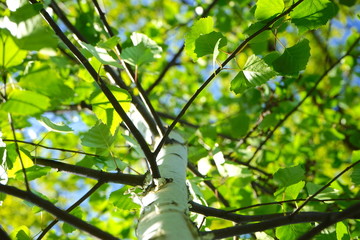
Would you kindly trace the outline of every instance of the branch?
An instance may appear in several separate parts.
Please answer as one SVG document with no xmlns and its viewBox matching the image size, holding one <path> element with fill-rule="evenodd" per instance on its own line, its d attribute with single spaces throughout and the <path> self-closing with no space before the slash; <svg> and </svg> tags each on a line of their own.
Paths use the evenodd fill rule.
<svg viewBox="0 0 360 240">
<path fill-rule="evenodd" d="M 135 75 L 131 68 L 129 64 L 121 60 L 122 65 L 130 78 L 136 85 L 139 91 L 140 95 L 140 96 L 148 109 L 148 110 L 152 115 L 159 129 L 155 132 L 152 133 L 156 135 L 160 136 L 165 132 L 165 128 L 161 121 L 159 116 L 158 116 L 145 91 L 142 87 L 139 81 L 135 79 Z M 92 0 L 93 3 L 100 17 L 100 18 L 104 25 L 105 29 L 109 35 L 111 37 L 115 36 L 108 22 L 107 21 L 106 17 L 99 5 L 97 0 Z M 121 52 L 121 47 L 119 43 L 116 45 L 119 55 Z"/>
<path fill-rule="evenodd" d="M 254 159 L 256 155 L 262 148 L 265 144 L 271 137 L 276 130 L 297 110 L 305 101 L 309 96 L 311 96 L 319 84 L 335 66 L 340 63 L 342 59 L 350 54 L 350 53 L 358 43 L 360 39 L 360 37 L 359 36 L 349 48 L 347 52 L 331 65 L 320 77 L 315 84 L 307 93 L 303 99 L 290 111 L 284 116 L 284 118 L 279 121 L 266 137 L 260 144 L 253 154 L 251 158 L 248 160 L 248 164 L 249 163 Z"/>
<path fill-rule="evenodd" d="M 99 181 L 87 192 L 77 201 L 67 209 L 65 210 L 69 213 L 83 202 L 89 197 L 98 189 L 103 185 L 103 184 L 104 183 Z M 55 219 L 44 229 L 37 239 L 37 240 L 41 240 L 46 234 L 55 224 L 59 222 L 59 220 L 57 219 Z"/>
<path fill-rule="evenodd" d="M 342 212 L 337 215 L 330 217 L 325 221 L 320 224 L 305 234 L 301 236 L 298 240 L 305 240 L 312 239 L 315 235 L 319 233 L 326 228 L 336 223 L 345 219 L 352 218 L 357 218 L 360 213 L 360 203 L 359 203 L 349 207 Z"/>
<path fill-rule="evenodd" d="M 326 220 L 330 217 L 336 216 L 340 212 L 303 212 L 296 216 L 298 218 L 291 216 L 291 212 L 284 213 L 280 213 L 257 215 L 242 215 L 233 213 L 223 210 L 215 208 L 204 206 L 195 202 L 191 201 L 190 203 L 191 207 L 190 210 L 208 217 L 215 217 L 235 222 L 236 223 L 241 223 L 258 222 L 281 218 L 285 217 L 289 219 L 296 219 L 296 221 L 311 222 L 321 222 Z M 356 218 L 360 218 L 360 215 L 356 215 Z"/>
<path fill-rule="evenodd" d="M 50 202 L 36 195 L 31 192 L 24 191 L 14 187 L 0 184 L 0 192 L 2 192 L 24 200 L 36 205 L 55 216 L 59 219 L 75 227 L 88 233 L 101 239 L 114 240 L 119 240 L 117 238 L 106 232 L 105 232 L 98 228 L 80 219 L 57 207 Z"/>
<path fill-rule="evenodd" d="M 293 215 L 297 214 L 306 204 L 316 196 L 323 191 L 328 187 L 337 179 L 349 170 L 355 166 L 360 163 L 360 160 L 358 160 L 346 168 L 341 172 L 325 185 L 313 194 L 306 199 L 292 214 Z"/>
<path fill-rule="evenodd" d="M 244 207 L 238 208 L 231 210 L 227 210 L 227 212 L 235 212 L 243 210 L 252 208 L 265 206 L 272 205 L 280 205 L 286 203 L 291 203 L 295 202 L 304 201 L 308 199 L 304 199 L 300 198 L 301 199 L 295 199 L 279 201 L 263 203 L 256 204 Z M 330 202 L 341 201 L 356 201 L 360 200 L 360 198 L 341 198 L 333 199 L 329 198 L 331 199 L 312 199 L 308 201 L 317 202 L 325 202 L 332 201 Z"/>
<path fill-rule="evenodd" d="M 288 14 L 297 6 L 305 0 L 299 0 L 285 11 L 270 21 L 263 27 L 251 35 L 240 44 L 233 52 L 209 77 L 200 87 L 188 101 L 182 109 L 176 118 L 168 128 L 159 144 L 154 152 L 155 157 L 159 153 L 161 148 L 165 142 L 170 133 L 181 118 L 197 97 L 205 88 L 222 70 L 236 55 L 244 49 L 251 40 L 261 33 L 266 30 L 274 23 L 279 19 Z"/>
<path fill-rule="evenodd" d="M 44 166 L 48 166 L 52 168 L 58 169 L 59 171 L 63 171 L 90 178 L 95 179 L 99 181 L 130 185 L 133 186 L 142 186 L 146 177 L 142 175 L 134 175 L 122 173 L 110 173 L 83 167 L 64 163 L 60 162 L 39 157 L 33 157 L 32 161 L 33 160 L 35 164 Z"/>
<path fill-rule="evenodd" d="M 61 151 L 65 152 L 69 152 L 73 153 L 86 155 L 90 156 L 99 157 L 99 155 L 90 153 L 82 152 L 82 151 L 66 149 L 62 148 L 51 147 L 35 143 L 31 142 L 24 141 L 20 140 L 10 139 L 3 139 L 4 142 L 13 142 L 22 143 L 35 146 L 36 147 L 40 147 L 48 149 Z"/>
<path fill-rule="evenodd" d="M 213 234 L 214 238 L 217 239 L 256 232 L 263 231 L 281 226 L 300 223 L 321 222 L 335 221 L 340 221 L 346 218 L 351 219 L 360 219 L 360 204 L 356 204 L 351 207 L 347 209 L 343 212 L 331 212 L 327 213 L 315 212 L 303 212 L 299 214 L 294 216 L 281 214 L 277 215 L 269 214 L 271 215 L 248 216 L 244 216 L 240 215 L 237 217 L 235 217 L 232 212 L 230 216 L 222 212 L 215 212 L 222 210 L 214 209 L 208 210 L 208 207 L 203 206 L 199 209 L 196 205 L 197 212 L 204 211 L 205 213 L 209 212 L 208 216 L 219 216 L 231 218 L 234 218 L 234 220 L 244 220 L 249 217 L 258 218 L 258 220 L 251 220 L 254 221 L 261 221 L 261 219 L 267 219 L 259 223 L 242 225 L 210 231 L 205 232 L 201 232 L 202 235 L 208 235 Z M 304 238 L 300 240 L 310 239 L 312 238 Z M 349 210 L 350 208 L 354 211 L 352 212 Z M 346 211 L 347 214 L 343 214 Z"/>
<path fill-rule="evenodd" d="M 48 23 L 57 35 L 77 58 L 93 78 L 112 105 L 116 111 L 123 120 L 139 144 L 147 159 L 149 163 L 150 167 L 152 173 L 154 178 L 161 178 L 160 173 L 156 163 L 156 159 L 154 155 L 151 151 L 145 140 L 142 135 L 133 123 L 119 103 L 113 94 L 106 85 L 102 78 L 98 76 L 97 72 L 88 61 L 82 54 L 72 43 L 61 30 L 57 24 L 47 12 L 43 7 L 40 12 L 43 17 Z M 33 4 L 37 3 L 36 0 L 28 0 Z"/>
</svg>

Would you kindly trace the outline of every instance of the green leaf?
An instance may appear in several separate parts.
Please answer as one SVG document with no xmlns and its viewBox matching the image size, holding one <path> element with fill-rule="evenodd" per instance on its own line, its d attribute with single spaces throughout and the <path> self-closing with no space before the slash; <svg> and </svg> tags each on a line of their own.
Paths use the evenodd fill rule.
<svg viewBox="0 0 360 240">
<path fill-rule="evenodd" d="M 154 55 L 151 51 L 151 49 L 146 47 L 144 44 L 145 43 L 141 43 L 135 46 L 126 48 L 122 51 L 121 56 L 122 57 L 124 61 L 134 66 L 139 66 L 144 64 L 149 63 L 154 61 Z"/>
<path fill-rule="evenodd" d="M 256 4 L 255 17 L 259 20 L 263 20 L 268 19 L 272 17 L 281 13 L 284 9 L 284 1 L 282 0 L 258 0 Z"/>
<path fill-rule="evenodd" d="M 237 94 L 242 93 L 246 90 L 260 85 L 266 82 L 276 75 L 276 73 L 271 67 L 266 64 L 264 60 L 252 54 L 247 60 L 244 67 L 242 71 L 239 72 L 231 82 L 231 90 Z"/>
<path fill-rule="evenodd" d="M 45 27 L 40 27 L 34 26 L 35 29 L 25 36 L 22 37 L 18 39 L 14 39 L 16 43 L 21 49 L 28 50 L 32 50 L 37 51 L 44 48 L 55 48 L 58 46 L 59 40 L 55 34 L 49 29 Z M 36 21 L 33 25 L 38 24 Z"/>
<path fill-rule="evenodd" d="M 121 64 L 117 61 L 108 53 L 106 49 L 98 47 L 93 46 L 93 45 L 82 42 L 80 42 L 80 44 L 84 49 L 86 51 L 93 56 L 104 65 L 110 65 L 119 68 L 121 68 Z"/>
<path fill-rule="evenodd" d="M 111 146 L 115 139 L 111 134 L 108 126 L 102 123 L 99 123 L 93 127 L 87 132 L 84 135 L 81 139 L 81 144 L 84 146 L 98 148 L 108 148 Z"/>
<path fill-rule="evenodd" d="M 306 38 L 295 45 L 289 48 L 286 48 L 283 54 L 275 60 L 273 62 L 273 66 L 276 71 L 283 75 L 298 75 L 300 70 L 304 70 L 307 64 L 308 60 L 310 56 L 310 49 L 309 42 Z"/>
<path fill-rule="evenodd" d="M 154 57 L 155 58 L 159 58 L 161 57 L 162 49 L 156 42 L 144 34 L 133 32 L 131 36 L 130 37 L 135 47 L 141 43 L 143 43 L 145 47 L 149 48 Z"/>
<path fill-rule="evenodd" d="M 339 222 L 337 222 L 336 225 L 336 232 L 337 240 L 349 240 L 351 239 L 349 234 L 347 226 L 348 224 L 343 221 Z"/>
<path fill-rule="evenodd" d="M 26 234 L 24 230 L 21 230 L 17 232 L 16 237 L 17 240 L 31 240 L 33 239 L 29 237 L 27 233 Z"/>
<path fill-rule="evenodd" d="M 27 55 L 27 51 L 22 50 L 18 47 L 13 38 L 10 34 L 8 30 L 2 29 L 0 27 L 0 66 L 3 67 L 7 68 L 21 64 Z"/>
<path fill-rule="evenodd" d="M 37 3 L 31 4 L 27 3 L 17 9 L 15 10 L 17 11 L 11 12 L 9 19 L 13 22 L 18 23 L 19 23 L 33 17 L 38 15 L 39 14 L 39 10 L 43 8 L 43 6 L 41 3 Z"/>
<path fill-rule="evenodd" d="M 283 168 L 279 169 L 274 175 L 274 180 L 280 184 L 282 186 L 286 187 L 299 182 L 304 179 L 305 175 L 305 171 L 303 169 L 300 165 L 298 165 L 293 167 Z"/>
<path fill-rule="evenodd" d="M 323 191 L 314 197 L 317 199 L 321 199 L 334 198 L 338 197 L 338 190 L 328 187 L 327 187 Z M 309 182 L 306 184 L 306 188 L 307 190 L 309 195 L 312 195 L 316 193 L 319 189 L 323 187 L 324 186 L 316 184 Z"/>
<path fill-rule="evenodd" d="M 299 30 L 299 34 L 303 34 L 306 31 L 315 29 L 327 23 L 327 21 L 334 17 L 337 13 L 338 8 L 332 1 L 326 0 L 306 0 L 303 2 L 290 13 L 292 23 L 293 23 L 297 26 Z"/>
<path fill-rule="evenodd" d="M 350 177 L 351 177 L 351 180 L 354 184 L 359 185 L 360 183 L 360 164 L 358 164 L 354 166 Z"/>
<path fill-rule="evenodd" d="M 39 178 L 46 175 L 50 172 L 52 168 L 50 167 L 44 167 L 35 165 L 27 168 L 26 167 L 26 171 L 27 179 L 30 181 Z M 15 178 L 19 180 L 23 180 L 24 178 L 23 172 L 21 171 L 17 171 L 15 175 L 16 175 Z"/>
<path fill-rule="evenodd" d="M 127 189 L 126 187 L 122 187 L 121 189 L 114 191 L 110 194 L 109 201 L 116 207 L 123 210 L 127 210 L 138 209 L 140 206 L 134 203 L 130 196 L 131 195 L 125 195 L 125 193 Z"/>
<path fill-rule="evenodd" d="M 276 229 L 276 236 L 278 239 L 285 240 L 295 240 L 302 235 L 312 228 L 311 224 L 307 223 L 303 223 L 301 224 L 297 224 L 289 225 L 278 227 Z"/>
<path fill-rule="evenodd" d="M 213 71 L 215 75 L 216 64 L 216 60 L 219 54 L 219 45 L 222 39 L 223 38 L 219 38 L 216 43 L 214 48 L 213 55 L 212 66 L 213 64 Z"/>
<path fill-rule="evenodd" d="M 277 115 L 276 113 L 273 113 L 266 115 L 262 121 L 261 122 L 259 126 L 260 129 L 265 129 L 269 128 L 273 126 L 275 126 L 275 125 L 278 121 Z"/>
<path fill-rule="evenodd" d="M 195 49 L 194 51 L 197 55 L 197 57 L 201 57 L 209 54 L 213 54 L 217 44 L 218 44 L 217 49 L 224 47 L 227 43 L 226 39 L 221 33 L 213 31 L 213 32 L 206 34 L 204 34 L 198 37 L 195 42 Z"/>
<path fill-rule="evenodd" d="M 101 42 L 100 42 L 96 45 L 101 48 L 107 49 L 108 50 L 112 50 L 116 45 L 120 43 L 120 38 L 118 36 L 114 36 L 110 38 L 105 41 Z"/>
<path fill-rule="evenodd" d="M 63 79 L 56 70 L 39 62 L 35 62 L 30 67 L 29 65 L 25 75 L 20 78 L 19 85 L 23 88 L 27 90 L 34 91 L 49 97 L 53 101 L 57 104 L 60 100 L 64 100 L 70 98 L 74 96 L 74 91 L 70 87 L 65 84 Z"/>
<path fill-rule="evenodd" d="M 209 16 L 209 17 L 198 19 L 194 24 L 190 29 L 190 30 L 185 36 L 185 50 L 187 55 L 192 58 L 196 61 L 197 59 L 197 54 L 194 52 L 195 48 L 195 43 L 196 39 L 202 35 L 207 34 L 213 31 L 213 27 L 214 23 L 213 18 Z"/>
<path fill-rule="evenodd" d="M 99 90 L 94 92 L 94 93 L 91 97 L 90 102 L 93 108 L 93 112 L 96 114 L 97 118 L 110 127 L 111 134 L 114 134 L 117 128 L 120 124 L 122 120 L 118 113 L 116 112 L 106 96 L 102 91 Z M 110 85 L 108 87 L 111 91 L 124 110 L 125 112 L 129 111 L 131 103 L 131 96 L 126 90 Z"/>
<path fill-rule="evenodd" d="M 277 191 L 274 195 L 278 201 L 283 200 L 287 200 L 296 199 L 299 194 L 304 187 L 305 186 L 305 182 L 303 181 L 301 181 L 299 182 L 286 187 L 284 187 Z"/>
<path fill-rule="evenodd" d="M 43 95 L 31 91 L 17 90 L 13 90 L 9 95 L 8 101 L 0 106 L 0 110 L 1 110 L 15 114 L 27 116 L 25 115 L 34 115 L 38 113 L 44 112 L 50 105 L 50 99 Z"/>
<path fill-rule="evenodd" d="M 46 117 L 42 116 L 39 121 L 40 123 L 50 131 L 61 132 L 72 132 L 73 130 L 68 126 L 62 123 L 56 124 L 51 121 L 51 120 Z"/>
</svg>

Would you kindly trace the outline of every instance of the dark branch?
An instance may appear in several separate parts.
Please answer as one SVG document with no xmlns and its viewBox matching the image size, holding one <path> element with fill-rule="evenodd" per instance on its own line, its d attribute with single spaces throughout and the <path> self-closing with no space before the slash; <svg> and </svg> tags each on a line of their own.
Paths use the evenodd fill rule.
<svg viewBox="0 0 360 240">
<path fill-rule="evenodd" d="M 55 216 L 59 219 L 75 227 L 92 235 L 101 239 L 113 240 L 117 240 L 119 239 L 106 232 L 80 219 L 57 207 L 50 202 L 36 195 L 31 192 L 21 190 L 14 187 L 0 184 L 0 192 L 2 192 L 24 200 L 36 205 Z"/>
<path fill-rule="evenodd" d="M 100 171 L 79 166 L 64 163 L 56 161 L 38 157 L 32 157 L 35 164 L 44 166 L 48 166 L 52 168 L 58 169 L 59 171 L 63 171 L 90 178 L 95 179 L 99 181 L 105 182 L 109 182 L 123 184 L 134 186 L 142 186 L 146 176 L 140 175 L 135 175 L 120 173 L 112 173 Z"/>
<path fill-rule="evenodd" d="M 88 198 L 98 189 L 103 185 L 103 184 L 104 183 L 99 181 L 87 192 L 77 201 L 67 209 L 65 211 L 69 213 L 78 206 Z M 37 239 L 37 240 L 41 240 L 46 234 L 55 224 L 59 222 L 59 220 L 57 219 L 55 219 L 44 229 Z"/>
<path fill-rule="evenodd" d="M 321 222 L 328 222 L 332 221 L 332 224 L 347 218 L 350 219 L 360 219 L 360 204 L 357 204 L 347 209 L 344 212 L 331 212 L 327 213 L 317 212 L 303 212 L 292 217 L 289 213 L 281 214 L 260 215 L 248 216 L 239 215 L 216 209 L 214 209 L 196 204 L 191 203 L 193 207 L 191 210 L 209 216 L 214 216 L 237 222 L 241 222 L 262 221 L 254 224 L 246 224 L 227 228 L 204 232 L 201 232 L 202 235 L 211 234 L 217 239 L 229 237 L 261 231 L 263 231 L 281 226 L 300 223 Z M 302 240 L 311 239 L 311 237 L 300 239 Z M 347 210 L 351 208 L 354 212 L 347 211 Z M 347 214 L 343 214 L 346 211 Z"/>
<path fill-rule="evenodd" d="M 342 212 L 336 215 L 330 217 L 325 221 L 320 224 L 299 238 L 297 239 L 300 240 L 306 240 L 311 239 L 316 235 L 326 228 L 336 223 L 345 219 L 352 218 L 358 218 L 360 213 L 360 203 L 353 205 L 346 209 Z"/>
</svg>

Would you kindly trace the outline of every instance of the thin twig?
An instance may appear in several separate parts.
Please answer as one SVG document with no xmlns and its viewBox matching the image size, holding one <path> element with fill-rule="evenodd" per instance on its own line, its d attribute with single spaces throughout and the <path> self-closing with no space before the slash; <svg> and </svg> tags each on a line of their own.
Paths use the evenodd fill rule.
<svg viewBox="0 0 360 240">
<path fill-rule="evenodd" d="M 3 139 L 4 142 L 14 142 L 26 144 L 31 145 L 36 147 L 40 147 L 53 150 L 57 150 L 60 151 L 73 153 L 86 155 L 96 157 L 100 157 L 100 155 L 90 153 L 82 152 L 84 151 L 73 150 L 61 148 L 51 147 L 39 144 L 36 143 L 19 140 L 11 139 Z"/>
<path fill-rule="evenodd" d="M 279 19 L 291 12 L 297 6 L 305 0 L 299 0 L 285 11 L 281 14 L 270 21 L 263 27 L 251 35 L 240 44 L 233 52 L 221 65 L 221 66 L 217 68 L 192 96 L 185 105 L 180 112 L 177 117 L 168 128 L 159 144 L 154 152 L 155 156 L 157 156 L 170 133 L 181 118 L 197 97 L 205 88 L 222 70 L 235 56 L 245 48 L 250 41 L 261 33 L 266 30 L 274 23 Z"/>
<path fill-rule="evenodd" d="M 23 191 L 19 189 L 12 186 L 8 186 L 6 185 L 0 184 L 0 192 L 11 195 L 36 205 L 53 215 L 57 217 L 58 219 L 63 221 L 71 225 L 92 235 L 101 239 L 113 240 L 117 240 L 119 239 L 106 232 L 80 219 L 57 207 L 52 203 L 38 196 L 31 192 L 27 191 Z"/>
<path fill-rule="evenodd" d="M 77 201 L 69 207 L 69 208 L 65 211 L 69 213 L 83 202 L 88 198 L 98 189 L 103 185 L 103 182 L 99 181 L 87 192 Z M 55 224 L 59 222 L 59 220 L 57 219 L 55 219 L 45 228 L 43 230 L 37 239 L 37 240 L 41 240 L 46 234 Z"/>
<path fill-rule="evenodd" d="M 48 159 L 39 157 L 32 157 L 33 162 L 38 165 L 47 166 L 58 170 L 59 171 L 63 171 L 71 173 L 89 178 L 95 179 L 99 181 L 115 183 L 124 184 L 132 186 L 142 186 L 145 179 L 145 175 L 137 175 L 121 173 L 120 172 L 114 173 L 106 172 L 92 169 L 79 166 Z"/>
</svg>

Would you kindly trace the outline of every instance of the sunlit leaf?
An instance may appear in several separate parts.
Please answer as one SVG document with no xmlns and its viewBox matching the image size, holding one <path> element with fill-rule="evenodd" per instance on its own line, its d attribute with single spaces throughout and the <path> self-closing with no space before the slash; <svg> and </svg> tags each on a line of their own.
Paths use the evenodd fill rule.
<svg viewBox="0 0 360 240">
<path fill-rule="evenodd" d="M 0 59 L 0 66 L 3 66 L 7 68 L 9 67 L 18 65 L 22 63 L 24 59 L 27 55 L 27 51 L 21 50 L 16 44 L 13 39 L 13 38 L 8 31 L 4 29 L 0 29 Z"/>
<path fill-rule="evenodd" d="M 343 222 L 345 221 L 341 221 L 337 223 L 336 224 L 336 235 L 338 240 L 349 240 L 351 239 L 348 231 L 348 224 L 346 223 Z"/>
<path fill-rule="evenodd" d="M 43 4 L 39 3 L 31 4 L 27 3 L 17 9 L 13 12 L 11 12 L 9 19 L 14 22 L 19 23 L 35 16 L 39 14 L 39 11 L 42 7 L 43 9 Z"/>
<path fill-rule="evenodd" d="M 110 127 L 111 132 L 113 135 L 120 124 L 122 120 L 118 113 L 116 112 L 106 96 L 102 91 L 98 90 L 98 91 L 94 92 L 91 97 L 90 102 L 93 108 L 93 112 L 96 114 L 97 118 Z M 129 111 L 131 102 L 131 97 L 127 91 L 123 89 L 113 86 L 109 85 L 108 87 L 112 92 L 115 97 L 120 104 L 124 111 Z"/>
<path fill-rule="evenodd" d="M 194 51 L 197 55 L 197 57 L 201 57 L 209 54 L 213 54 L 215 50 L 214 50 L 216 46 L 218 49 L 223 47 L 226 46 L 227 42 L 226 38 L 220 33 L 218 32 L 213 31 L 213 32 L 206 34 L 204 34 L 198 37 L 195 42 L 195 49 Z"/>
<path fill-rule="evenodd" d="M 194 23 L 190 30 L 185 36 L 185 50 L 188 56 L 194 59 L 195 60 L 197 60 L 197 54 L 194 52 L 196 39 L 202 35 L 207 34 L 213 31 L 213 28 L 214 22 L 211 16 L 208 17 L 199 19 L 199 20 Z"/>
<path fill-rule="evenodd" d="M 303 223 L 301 224 L 297 224 L 289 225 L 278 227 L 276 229 L 276 236 L 278 239 L 285 240 L 295 240 L 299 237 L 305 233 L 312 227 L 310 223 Z"/>
<path fill-rule="evenodd" d="M 276 181 L 282 186 L 286 187 L 299 182 L 304 179 L 305 175 L 305 172 L 303 168 L 299 165 L 297 166 L 284 168 L 280 168 L 274 175 L 274 180 Z"/>
<path fill-rule="evenodd" d="M 231 82 L 231 90 L 237 94 L 242 93 L 246 90 L 260 85 L 266 82 L 276 75 L 276 73 L 271 67 L 266 64 L 264 60 L 254 55 L 251 55 L 246 62 L 243 70 L 239 72 Z"/>
<path fill-rule="evenodd" d="M 81 46 L 104 65 L 110 65 L 116 67 L 121 68 L 121 64 L 116 60 L 108 53 L 106 49 L 98 47 L 93 46 L 93 45 L 82 42 L 80 42 Z"/>
<path fill-rule="evenodd" d="M 64 132 L 72 132 L 73 130 L 68 126 L 62 123 L 57 123 L 59 124 L 54 123 L 49 119 L 46 117 L 42 116 L 39 121 L 42 125 L 46 127 L 49 131 Z"/>
<path fill-rule="evenodd" d="M 151 49 L 146 47 L 144 44 L 145 43 L 141 43 L 135 46 L 126 48 L 122 51 L 121 56 L 124 61 L 134 66 L 139 66 L 144 64 L 149 63 L 154 61 L 154 55 L 151 51 Z"/>
<path fill-rule="evenodd" d="M 295 8 L 290 14 L 291 20 L 298 28 L 300 35 L 306 31 L 310 30 L 315 29 L 327 23 L 327 21 L 336 15 L 338 9 L 336 5 L 332 1 L 328 0 L 306 0 L 300 4 L 300 6 Z"/>
<path fill-rule="evenodd" d="M 286 48 L 281 56 L 277 58 L 277 59 L 273 61 L 273 66 L 276 71 L 283 75 L 297 75 L 302 70 L 304 70 L 308 62 L 310 55 L 310 53 L 309 40 L 305 39 L 295 45 L 289 48 Z"/>
<path fill-rule="evenodd" d="M 87 131 L 81 139 L 81 144 L 84 146 L 98 148 L 108 148 L 113 144 L 114 140 L 114 136 L 111 135 L 110 131 L 108 126 L 102 123 L 99 123 L 93 127 L 88 131 Z"/>
<path fill-rule="evenodd" d="M 155 59 L 161 57 L 162 49 L 156 42 L 144 34 L 133 32 L 131 36 L 130 37 L 135 47 L 141 43 L 143 43 L 145 47 L 149 48 Z"/>
<path fill-rule="evenodd" d="M 284 1 L 282 0 L 258 0 L 256 4 L 255 17 L 259 20 L 264 20 L 272 17 L 277 15 L 283 11 L 284 9 Z"/>
<path fill-rule="evenodd" d="M 43 112 L 50 106 L 50 99 L 45 96 L 32 91 L 14 90 L 9 95 L 9 99 L 4 104 L 0 106 L 0 110 L 1 110 L 15 114 L 22 115 L 32 115 Z"/>
</svg>

